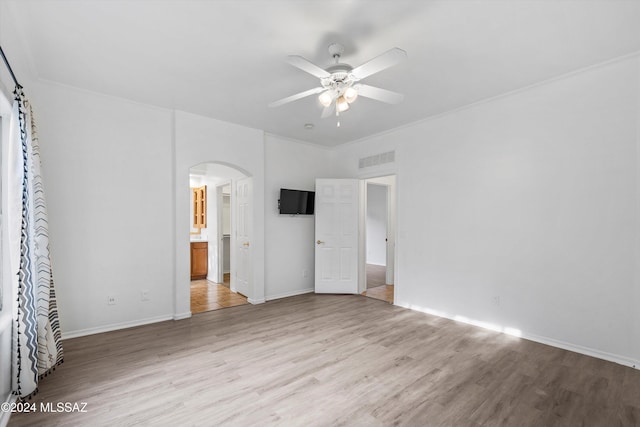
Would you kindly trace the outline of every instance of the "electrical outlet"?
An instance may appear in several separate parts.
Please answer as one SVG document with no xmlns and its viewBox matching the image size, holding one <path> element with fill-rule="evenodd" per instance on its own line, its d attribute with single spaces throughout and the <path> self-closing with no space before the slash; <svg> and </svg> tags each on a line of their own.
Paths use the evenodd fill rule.
<svg viewBox="0 0 640 427">
<path fill-rule="evenodd" d="M 141 293 L 141 301 L 148 301 L 150 299 L 149 294 L 149 290 L 142 290 Z"/>
<path fill-rule="evenodd" d="M 302 273 L 302 277 L 305 278 L 307 278 L 309 275 L 309 271 L 307 269 L 303 269 Z"/>
<path fill-rule="evenodd" d="M 493 304 L 496 306 L 500 306 L 500 297 L 498 296 L 494 296 L 492 299 Z"/>
<path fill-rule="evenodd" d="M 116 303 L 116 297 L 113 295 L 109 295 L 108 298 L 107 304 L 110 305 L 115 305 Z"/>
</svg>

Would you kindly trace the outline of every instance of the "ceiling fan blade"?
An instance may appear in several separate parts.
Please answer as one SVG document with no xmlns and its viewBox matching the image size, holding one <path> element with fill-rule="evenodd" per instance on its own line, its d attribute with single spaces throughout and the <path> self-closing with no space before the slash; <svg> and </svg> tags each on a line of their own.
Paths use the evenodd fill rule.
<svg viewBox="0 0 640 427">
<path fill-rule="evenodd" d="M 357 91 L 359 96 L 361 96 L 383 102 L 391 104 L 396 104 L 400 103 L 404 99 L 404 95 L 399 93 L 364 84 L 360 84 L 353 86 Z"/>
<path fill-rule="evenodd" d="M 329 77 L 331 74 L 301 56 L 296 55 L 292 55 L 287 57 L 287 61 L 292 65 L 306 72 L 319 78 Z"/>
<path fill-rule="evenodd" d="M 332 102 L 329 106 L 324 108 L 321 115 L 321 119 L 322 117 L 323 119 L 329 117 L 333 115 L 335 111 L 335 102 Z"/>
<path fill-rule="evenodd" d="M 407 55 L 405 51 L 396 47 L 391 49 L 384 53 L 357 67 L 352 70 L 351 74 L 358 79 L 362 79 L 376 73 L 395 65 L 406 59 Z"/>
<path fill-rule="evenodd" d="M 317 94 L 325 90 L 323 87 L 318 87 L 312 89 L 295 94 L 268 104 L 268 106 L 272 108 L 274 107 L 278 107 L 287 103 L 301 99 L 312 95 Z"/>
</svg>

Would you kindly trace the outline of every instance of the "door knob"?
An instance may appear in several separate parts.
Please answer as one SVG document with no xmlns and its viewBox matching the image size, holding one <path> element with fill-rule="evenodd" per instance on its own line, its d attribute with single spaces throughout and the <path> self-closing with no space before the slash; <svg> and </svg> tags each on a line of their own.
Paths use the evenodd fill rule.
<svg viewBox="0 0 640 427">
<path fill-rule="evenodd" d="M 318 239 L 316 243 L 319 244 L 317 245 L 323 244 L 326 242 L 319 240 Z"/>
</svg>

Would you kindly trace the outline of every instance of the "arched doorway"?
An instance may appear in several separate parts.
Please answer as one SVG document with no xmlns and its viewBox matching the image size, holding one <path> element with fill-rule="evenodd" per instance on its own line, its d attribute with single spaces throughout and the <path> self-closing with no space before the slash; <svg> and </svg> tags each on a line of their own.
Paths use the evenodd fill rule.
<svg viewBox="0 0 640 427">
<path fill-rule="evenodd" d="M 192 314 L 245 304 L 251 292 L 251 281 L 252 259 L 251 255 L 252 207 L 252 179 L 247 172 L 235 166 L 217 162 L 203 162 L 189 168 L 189 182 L 190 192 L 189 211 L 190 305 Z"/>
</svg>

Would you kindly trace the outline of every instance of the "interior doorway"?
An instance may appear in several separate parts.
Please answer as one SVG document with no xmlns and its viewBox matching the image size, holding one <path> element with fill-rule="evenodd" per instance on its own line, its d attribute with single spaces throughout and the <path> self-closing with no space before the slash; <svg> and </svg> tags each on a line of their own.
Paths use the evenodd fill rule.
<svg viewBox="0 0 640 427">
<path fill-rule="evenodd" d="M 364 180 L 364 229 L 365 233 L 364 256 L 364 273 L 366 278 L 365 287 L 362 295 L 394 304 L 395 287 L 394 283 L 395 269 L 395 175 L 381 177 Z"/>
<path fill-rule="evenodd" d="M 234 249 L 236 230 L 246 219 L 238 217 L 236 191 L 238 184 L 252 179 L 232 167 L 216 163 L 201 163 L 190 168 L 189 179 L 191 197 L 190 202 L 190 261 L 191 269 L 190 292 L 190 307 L 193 314 L 247 304 L 247 297 L 238 292 L 236 278 L 245 276 L 248 267 L 244 265 L 239 267 L 244 270 L 239 275 L 237 257 L 248 258 Z"/>
</svg>

